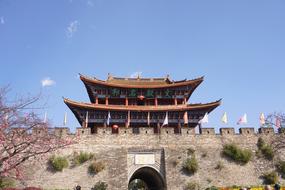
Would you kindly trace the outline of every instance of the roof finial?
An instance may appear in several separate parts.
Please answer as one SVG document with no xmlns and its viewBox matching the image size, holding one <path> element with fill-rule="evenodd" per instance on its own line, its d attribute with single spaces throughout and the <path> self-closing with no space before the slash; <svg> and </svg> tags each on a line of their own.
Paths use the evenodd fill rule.
<svg viewBox="0 0 285 190">
<path fill-rule="evenodd" d="M 108 80 L 109 80 L 113 78 L 111 74 L 109 72 L 108 74 Z"/>
</svg>

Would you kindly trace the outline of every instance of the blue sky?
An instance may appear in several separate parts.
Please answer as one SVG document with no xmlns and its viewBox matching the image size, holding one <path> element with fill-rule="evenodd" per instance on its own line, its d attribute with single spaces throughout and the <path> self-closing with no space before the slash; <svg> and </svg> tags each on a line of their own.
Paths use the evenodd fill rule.
<svg viewBox="0 0 285 190">
<path fill-rule="evenodd" d="M 208 102 L 223 98 L 223 104 L 210 114 L 209 123 L 204 126 L 217 128 L 226 126 L 219 122 L 224 111 L 228 112 L 229 120 L 228 127 L 237 127 L 236 122 L 243 113 L 248 113 L 248 127 L 258 127 L 260 111 L 266 114 L 276 111 L 284 111 L 285 103 L 284 77 L 285 65 L 285 2 L 276 0 L 267 1 L 259 0 L 195 0 L 48 0 L 44 1 L 32 0 L 0 0 L 0 86 L 9 84 L 12 90 L 9 95 L 13 98 L 17 94 L 37 94 L 41 92 L 48 102 L 47 107 L 41 114 L 47 111 L 49 120 L 56 126 L 61 126 L 63 121 L 64 113 L 68 112 L 68 126 L 73 129 L 79 126 L 73 115 L 62 101 L 62 96 L 78 101 L 88 101 L 87 93 L 82 83 L 78 78 L 78 73 L 96 77 L 102 79 L 106 79 L 108 73 L 118 76 L 130 76 L 134 73 L 141 72 L 143 77 L 160 77 L 169 74 L 173 80 L 189 79 L 205 76 L 205 80 L 192 96 L 189 103 Z M 46 78 L 50 78 L 55 83 L 44 87 L 40 82 Z"/>
</svg>

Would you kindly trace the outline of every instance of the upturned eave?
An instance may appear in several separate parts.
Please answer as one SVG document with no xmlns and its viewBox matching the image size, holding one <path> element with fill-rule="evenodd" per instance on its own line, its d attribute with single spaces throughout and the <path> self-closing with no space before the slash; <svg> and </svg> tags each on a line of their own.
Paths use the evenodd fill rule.
<svg viewBox="0 0 285 190">
<path fill-rule="evenodd" d="M 171 105 L 165 105 L 151 106 L 147 106 L 127 105 L 129 106 L 123 105 L 110 105 L 100 104 L 86 103 L 73 101 L 65 98 L 64 101 L 66 105 L 70 108 L 74 108 L 92 110 L 113 111 L 144 111 L 155 112 L 160 111 L 158 112 L 175 111 L 180 111 L 201 110 L 208 110 L 207 112 L 209 113 L 221 104 L 221 100 L 219 100 L 214 102 L 203 104 L 191 104 Z"/>
<path fill-rule="evenodd" d="M 100 85 L 108 87 L 123 88 L 128 88 L 147 89 L 152 89 L 169 88 L 185 86 L 190 85 L 194 86 L 195 88 L 204 81 L 204 77 L 200 77 L 195 79 L 189 80 L 179 81 L 175 82 L 175 81 L 171 83 L 159 84 L 152 85 L 151 83 L 143 85 L 133 84 L 128 84 L 124 83 L 124 84 L 115 83 L 111 83 L 107 81 L 100 80 L 95 78 L 88 77 L 83 75 L 80 75 L 80 78 L 85 85 L 87 86 L 91 84 L 94 85 Z"/>
</svg>

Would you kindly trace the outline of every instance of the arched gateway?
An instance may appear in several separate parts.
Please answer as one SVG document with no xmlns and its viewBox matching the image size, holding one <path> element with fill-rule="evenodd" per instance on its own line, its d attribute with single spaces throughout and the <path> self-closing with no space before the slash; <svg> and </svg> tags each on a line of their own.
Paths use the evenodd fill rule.
<svg viewBox="0 0 285 190">
<path fill-rule="evenodd" d="M 149 167 L 143 167 L 141 168 L 140 168 L 134 172 L 129 181 L 129 186 L 130 184 L 130 183 L 137 179 L 143 181 L 146 186 L 147 189 L 150 190 L 166 190 L 166 187 L 165 182 L 163 178 L 160 173 L 153 168 Z M 130 189 L 130 186 L 129 187 Z"/>
<path fill-rule="evenodd" d="M 137 182 L 143 183 L 147 190 L 166 190 L 165 165 L 165 156 L 164 149 L 143 149 L 131 148 L 129 149 L 128 150 L 128 154 L 127 158 L 128 162 L 127 164 L 128 168 L 128 182 L 129 190 L 131 190 L 133 185 Z"/>
</svg>

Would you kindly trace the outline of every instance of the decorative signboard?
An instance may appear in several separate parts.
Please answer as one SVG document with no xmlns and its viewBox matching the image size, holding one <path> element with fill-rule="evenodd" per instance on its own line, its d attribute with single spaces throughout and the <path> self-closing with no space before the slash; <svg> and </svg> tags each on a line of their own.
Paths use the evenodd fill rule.
<svg viewBox="0 0 285 190">
<path fill-rule="evenodd" d="M 155 155 L 153 154 L 135 154 L 135 165 L 154 165 L 155 163 Z"/>
<path fill-rule="evenodd" d="M 176 91 L 168 89 L 157 91 L 156 91 L 152 89 L 147 89 L 143 91 L 139 91 L 138 89 L 128 89 L 125 94 L 125 90 L 122 94 L 122 91 L 118 88 L 110 88 L 108 92 L 108 94 L 112 97 L 119 97 L 122 95 L 123 95 L 130 98 L 135 98 L 139 96 L 143 96 L 147 98 L 154 98 L 155 96 L 155 95 L 160 97 L 163 98 L 172 98 L 175 92 Z"/>
</svg>

